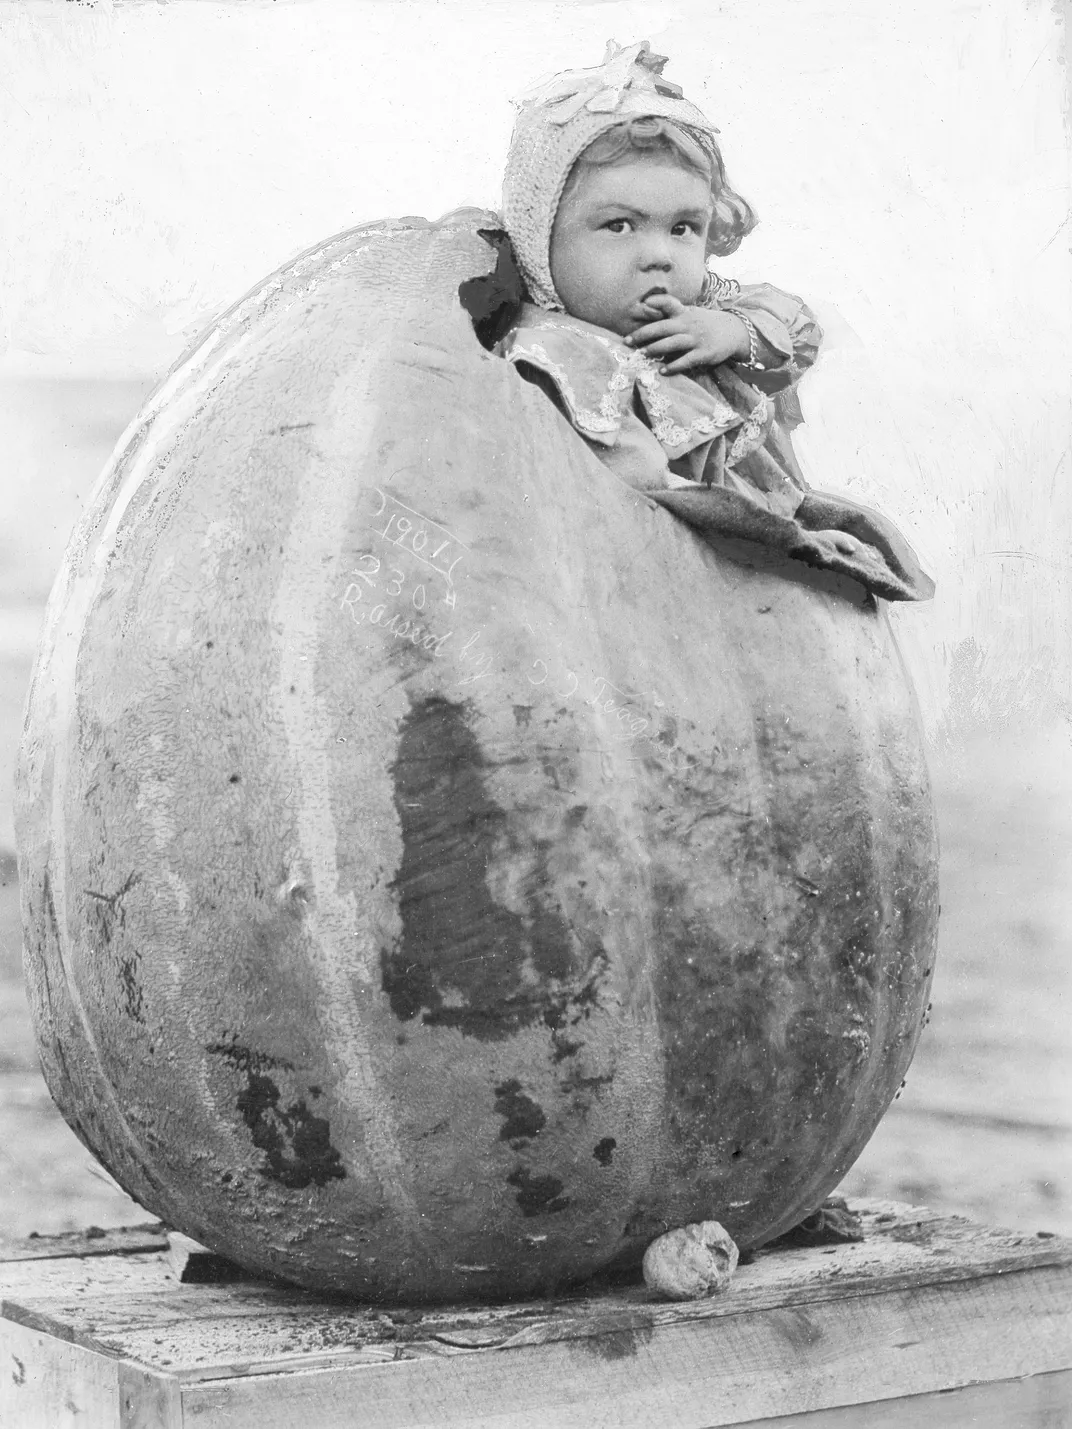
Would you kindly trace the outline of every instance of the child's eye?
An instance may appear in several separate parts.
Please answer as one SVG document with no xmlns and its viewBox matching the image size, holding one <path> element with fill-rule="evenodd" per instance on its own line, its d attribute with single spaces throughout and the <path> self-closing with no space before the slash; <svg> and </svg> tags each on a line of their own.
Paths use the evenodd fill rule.
<svg viewBox="0 0 1072 1429">
<path fill-rule="evenodd" d="M 613 233 L 623 233 L 629 231 L 630 224 L 628 219 L 624 218 L 615 218 L 607 221 L 604 225 L 605 228 Z"/>
<path fill-rule="evenodd" d="M 673 227 L 671 231 L 673 236 L 699 235 L 702 230 L 702 226 L 698 223 L 691 221 L 681 221 Z"/>
</svg>

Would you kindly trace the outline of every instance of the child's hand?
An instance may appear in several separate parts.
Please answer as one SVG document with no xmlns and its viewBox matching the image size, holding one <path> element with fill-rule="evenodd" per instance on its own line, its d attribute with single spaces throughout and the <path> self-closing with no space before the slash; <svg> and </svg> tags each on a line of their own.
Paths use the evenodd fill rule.
<svg viewBox="0 0 1072 1429">
<path fill-rule="evenodd" d="M 669 294 L 656 294 L 646 300 L 646 307 L 661 316 L 639 328 L 625 338 L 626 343 L 642 349 L 647 356 L 657 359 L 667 359 L 659 370 L 672 375 L 696 367 L 714 366 L 727 361 L 747 359 L 750 349 L 749 333 L 743 322 L 733 314 L 722 310 L 686 306 Z"/>
</svg>

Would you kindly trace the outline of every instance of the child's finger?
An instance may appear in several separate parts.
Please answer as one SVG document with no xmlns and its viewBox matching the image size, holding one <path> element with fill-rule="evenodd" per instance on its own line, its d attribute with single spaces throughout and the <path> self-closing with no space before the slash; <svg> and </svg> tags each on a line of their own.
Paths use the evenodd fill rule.
<svg viewBox="0 0 1072 1429">
<path fill-rule="evenodd" d="M 645 355 L 651 358 L 662 358 L 673 354 L 692 350 L 697 345 L 694 337 L 688 333 L 679 333 L 669 335 L 645 347 Z"/>
<path fill-rule="evenodd" d="M 650 323 L 635 330 L 627 339 L 630 345 L 645 346 L 651 342 L 670 335 L 682 332 L 683 328 L 680 319 L 672 318 Z"/>
<path fill-rule="evenodd" d="M 680 300 L 668 293 L 661 293 L 652 295 L 644 300 L 646 306 L 661 313 L 666 317 L 677 316 L 685 310 Z"/>
<path fill-rule="evenodd" d="M 705 362 L 703 354 L 698 349 L 693 349 L 662 366 L 659 371 L 667 375 L 671 375 L 689 370 L 697 366 L 704 366 Z"/>
</svg>

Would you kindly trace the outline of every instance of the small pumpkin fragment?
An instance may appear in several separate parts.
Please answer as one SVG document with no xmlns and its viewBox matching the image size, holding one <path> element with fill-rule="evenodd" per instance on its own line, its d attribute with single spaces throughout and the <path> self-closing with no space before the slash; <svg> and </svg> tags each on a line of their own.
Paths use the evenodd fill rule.
<svg viewBox="0 0 1072 1429">
<path fill-rule="evenodd" d="M 738 1247 L 718 1221 L 703 1221 L 670 1231 L 653 1241 L 645 1253 L 642 1265 L 644 1279 L 649 1288 L 671 1300 L 699 1299 L 726 1292 L 737 1266 L 739 1256 Z"/>
</svg>

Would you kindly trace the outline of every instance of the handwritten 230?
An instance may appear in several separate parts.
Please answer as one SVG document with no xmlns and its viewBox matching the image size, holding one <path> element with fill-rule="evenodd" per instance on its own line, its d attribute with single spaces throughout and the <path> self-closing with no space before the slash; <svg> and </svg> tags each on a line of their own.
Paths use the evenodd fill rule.
<svg viewBox="0 0 1072 1429">
<path fill-rule="evenodd" d="M 385 519 L 385 524 L 374 533 L 389 546 L 416 558 L 421 564 L 445 580 L 446 590 L 440 603 L 453 611 L 457 600 L 453 576 L 467 549 L 452 533 L 377 488 L 382 503 L 374 516 Z M 351 574 L 356 578 L 347 586 L 339 605 L 348 610 L 356 625 L 369 622 L 431 650 L 437 659 L 453 631 L 435 638 L 413 619 L 402 620 L 398 610 L 388 618 L 386 602 L 375 603 L 369 611 L 357 610 L 357 603 L 365 601 L 367 590 L 380 591 L 378 578 L 384 565 L 378 556 L 368 552 L 360 555 Z M 388 564 L 383 594 L 394 602 L 407 593 L 407 572 L 399 567 Z M 425 611 L 429 599 L 426 581 L 417 581 L 408 587 L 409 603 L 415 613 Z"/>
</svg>

